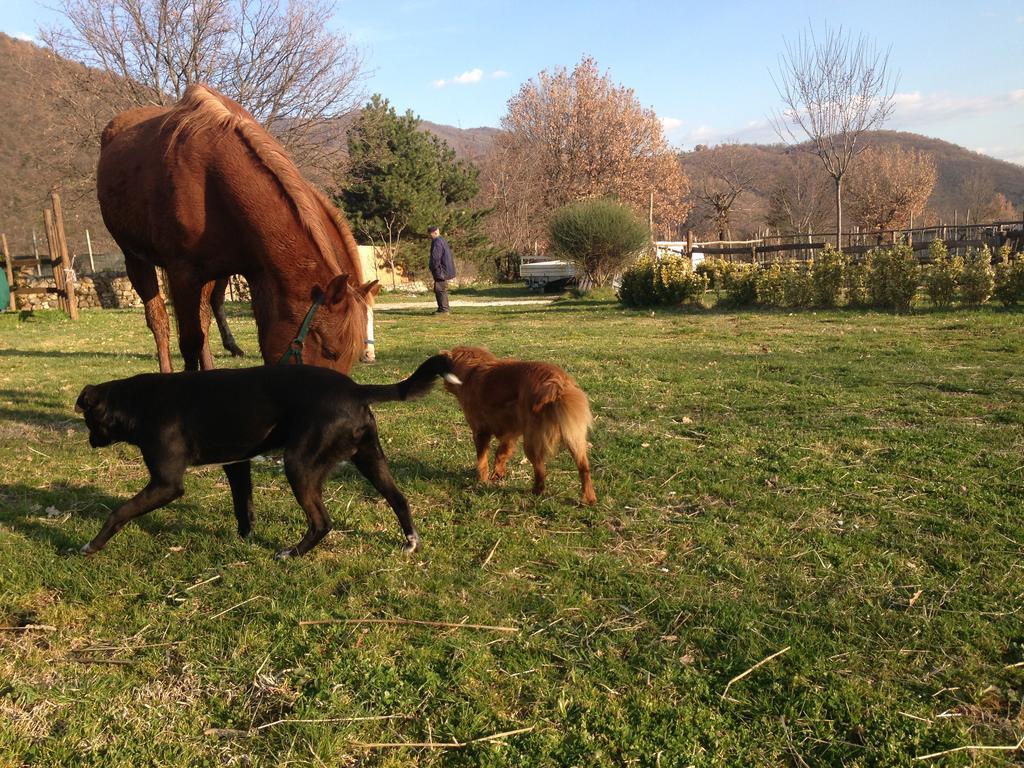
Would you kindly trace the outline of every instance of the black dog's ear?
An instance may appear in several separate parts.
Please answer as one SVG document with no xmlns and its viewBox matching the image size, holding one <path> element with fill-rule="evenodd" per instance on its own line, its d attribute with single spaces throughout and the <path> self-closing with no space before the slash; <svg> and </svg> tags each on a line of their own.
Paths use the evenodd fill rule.
<svg viewBox="0 0 1024 768">
<path fill-rule="evenodd" d="M 95 406 L 97 399 L 97 387 L 93 385 L 86 385 L 81 392 L 76 402 L 74 409 L 76 413 L 83 413 Z"/>
</svg>

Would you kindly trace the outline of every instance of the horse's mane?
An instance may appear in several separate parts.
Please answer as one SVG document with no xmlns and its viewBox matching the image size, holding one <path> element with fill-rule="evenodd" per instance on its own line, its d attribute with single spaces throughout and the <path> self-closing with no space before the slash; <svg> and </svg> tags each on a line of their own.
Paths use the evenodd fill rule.
<svg viewBox="0 0 1024 768">
<path fill-rule="evenodd" d="M 349 227 L 329 200 L 306 181 L 280 144 L 238 105 L 207 86 L 195 84 L 188 87 L 180 101 L 172 107 L 164 122 L 164 126 L 174 126 L 169 145 L 173 148 L 180 138 L 207 131 L 224 133 L 231 132 L 239 138 L 276 182 L 301 224 L 313 240 L 326 264 L 332 267 L 335 274 L 349 273 L 354 281 L 362 283 L 362 268 L 357 245 Z M 353 263 L 351 267 L 339 264 L 324 225 L 324 217 L 333 225 Z"/>
</svg>

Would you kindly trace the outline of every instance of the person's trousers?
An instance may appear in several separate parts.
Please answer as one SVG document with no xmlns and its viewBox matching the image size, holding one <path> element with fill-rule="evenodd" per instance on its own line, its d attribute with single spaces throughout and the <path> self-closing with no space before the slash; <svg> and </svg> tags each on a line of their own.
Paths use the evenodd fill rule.
<svg viewBox="0 0 1024 768">
<path fill-rule="evenodd" d="M 447 287 L 447 281 L 441 280 L 434 280 L 434 291 L 438 309 L 439 312 L 449 312 L 449 303 Z"/>
</svg>

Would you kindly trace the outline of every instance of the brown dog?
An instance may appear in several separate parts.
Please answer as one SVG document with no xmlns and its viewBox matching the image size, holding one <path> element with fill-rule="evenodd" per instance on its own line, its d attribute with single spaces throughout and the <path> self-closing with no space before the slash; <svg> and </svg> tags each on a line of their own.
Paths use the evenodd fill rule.
<svg viewBox="0 0 1024 768">
<path fill-rule="evenodd" d="M 562 444 L 569 450 L 577 464 L 582 488 L 581 501 L 586 504 L 596 503 L 587 453 L 587 434 L 592 418 L 587 396 L 563 369 L 548 363 L 498 358 L 484 348 L 459 347 L 444 353 L 451 361 L 452 371 L 461 381 L 459 386 L 445 384 L 446 389 L 457 397 L 473 434 L 477 455 L 477 470 L 480 481 L 503 480 L 507 463 L 519 438 L 523 437 L 525 452 L 534 469 L 533 493 L 538 494 L 544 492 L 546 472 L 545 462 Z M 499 439 L 493 474 L 489 472 L 488 453 L 492 437 Z"/>
</svg>

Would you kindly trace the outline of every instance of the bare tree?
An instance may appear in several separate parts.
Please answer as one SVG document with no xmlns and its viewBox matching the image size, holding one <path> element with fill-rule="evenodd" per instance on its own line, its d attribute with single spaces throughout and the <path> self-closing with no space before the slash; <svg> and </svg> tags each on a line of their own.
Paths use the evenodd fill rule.
<svg viewBox="0 0 1024 768">
<path fill-rule="evenodd" d="M 889 51 L 881 52 L 863 35 L 856 38 L 826 26 L 823 37 L 818 40 L 812 29 L 800 34 L 795 42 L 786 41 L 784 53 L 780 55 L 778 78 L 772 75 L 785 108 L 771 117 L 773 125 L 781 140 L 796 143 L 807 142 L 807 148 L 820 159 L 834 183 L 835 193 L 837 247 L 841 247 L 842 219 L 842 183 L 851 163 L 863 148 L 859 142 L 864 133 L 881 127 L 892 111 L 897 77 L 891 76 L 888 67 Z"/>
<path fill-rule="evenodd" d="M 785 232 L 806 234 L 823 226 L 831 211 L 830 180 L 816 159 L 804 153 L 787 154 L 784 164 L 780 168 L 769 193 L 769 204 L 767 223 Z"/>
<path fill-rule="evenodd" d="M 849 194 L 854 221 L 860 226 L 875 231 L 880 240 L 883 232 L 908 224 L 911 218 L 922 213 L 937 179 L 936 161 L 930 154 L 894 145 L 872 146 L 864 151 L 857 165 L 849 174 Z"/>
<path fill-rule="evenodd" d="M 511 157 L 527 158 L 540 177 L 536 187 L 539 194 L 534 210 L 545 221 L 550 212 L 566 203 L 590 197 L 607 196 L 616 197 L 654 223 L 656 231 L 671 232 L 683 221 L 688 205 L 685 200 L 688 184 L 677 157 L 668 147 L 661 124 L 654 112 L 641 106 L 631 89 L 615 85 L 607 75 L 601 75 L 594 59 L 585 56 L 570 73 L 565 68 L 541 72 L 536 79 L 526 82 L 508 103 L 508 111 L 501 123 L 506 132 L 496 140 L 500 151 Z"/>
<path fill-rule="evenodd" d="M 691 196 L 708 207 L 721 241 L 731 238 L 730 215 L 737 200 L 757 181 L 758 169 L 754 167 L 735 145 L 726 145 L 714 149 L 704 151 L 708 158 L 693 175 L 694 179 Z"/>
<path fill-rule="evenodd" d="M 515 258 L 509 259 L 509 255 L 522 255 L 546 237 L 544 226 L 546 218 L 540 211 L 541 192 L 543 185 L 540 171 L 533 157 L 520 153 L 515 143 L 501 139 L 495 142 L 481 164 L 479 201 L 482 207 L 491 209 L 492 213 L 486 218 L 485 229 L 492 242 L 498 244 L 506 253 L 504 262 L 498 264 L 499 275 L 507 279 L 516 277 Z"/>
<path fill-rule="evenodd" d="M 341 135 L 344 127 L 329 118 L 353 110 L 360 97 L 362 57 L 346 36 L 328 31 L 323 24 L 334 10 L 330 0 L 80 0 L 59 0 L 58 7 L 64 18 L 62 25 L 41 31 L 41 38 L 56 54 L 85 64 L 80 76 L 64 81 L 60 97 L 72 108 L 77 104 L 104 108 L 78 112 L 84 119 L 71 128 L 80 141 L 96 141 L 108 117 L 131 106 L 171 104 L 179 99 L 190 84 L 203 81 L 239 102 L 286 145 L 300 163 L 322 166 L 344 144 L 331 134 Z"/>
</svg>

